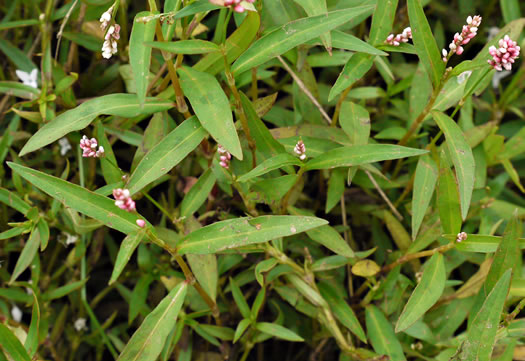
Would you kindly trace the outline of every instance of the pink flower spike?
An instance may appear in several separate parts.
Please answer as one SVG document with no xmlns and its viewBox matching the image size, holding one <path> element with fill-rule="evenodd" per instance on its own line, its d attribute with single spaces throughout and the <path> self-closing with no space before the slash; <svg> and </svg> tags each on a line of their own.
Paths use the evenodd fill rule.
<svg viewBox="0 0 525 361">
<path fill-rule="evenodd" d="M 219 156 L 220 162 L 220 166 L 226 169 L 229 169 L 229 165 L 231 160 L 231 155 L 225 148 L 220 145 L 218 147 L 218 153 L 221 155 Z"/>
<path fill-rule="evenodd" d="M 467 21 L 466 19 L 467 24 L 462 26 L 462 30 L 461 33 L 455 33 L 452 41 L 449 46 L 449 54 L 447 60 L 455 53 L 458 55 L 462 54 L 464 50 L 461 45 L 465 45 L 469 43 L 471 39 L 475 37 L 482 19 L 480 15 L 474 16 L 468 16 Z"/>
<path fill-rule="evenodd" d="M 136 223 L 139 227 L 144 228 L 146 223 L 145 222 L 143 219 L 138 219 L 137 218 Z"/>
<path fill-rule="evenodd" d="M 410 27 L 406 27 L 401 34 L 396 34 L 398 35 L 391 34 L 385 39 L 385 43 L 391 45 L 395 46 L 399 46 L 402 43 L 407 43 L 411 38 L 412 40 L 412 32 Z"/>
<path fill-rule="evenodd" d="M 300 156 L 298 157 L 302 160 L 305 160 L 306 158 L 306 153 L 305 155 L 306 149 L 304 142 L 301 140 L 300 139 L 294 148 L 294 152 Z"/>
<path fill-rule="evenodd" d="M 492 46 L 489 49 L 489 53 L 492 57 L 492 60 L 488 60 L 488 64 L 498 71 L 502 71 L 503 69 L 510 70 L 512 69 L 512 65 L 519 56 L 520 52 L 520 48 L 515 41 L 514 41 L 506 34 L 504 38 L 499 40 L 498 44 L 499 48 Z"/>
<path fill-rule="evenodd" d="M 136 210 L 135 203 L 132 199 L 130 193 L 128 189 L 123 189 L 119 188 L 113 190 L 113 196 L 115 199 L 115 205 L 119 207 L 121 209 L 125 210 L 129 212 Z"/>
</svg>

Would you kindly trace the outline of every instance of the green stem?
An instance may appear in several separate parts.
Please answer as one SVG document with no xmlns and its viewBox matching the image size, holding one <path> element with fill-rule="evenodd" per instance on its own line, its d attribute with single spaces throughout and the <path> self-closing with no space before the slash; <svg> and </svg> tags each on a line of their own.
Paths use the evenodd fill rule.
<svg viewBox="0 0 525 361">
<path fill-rule="evenodd" d="M 443 253 L 455 247 L 455 242 L 429 250 L 415 253 L 411 254 L 407 254 L 401 257 L 394 262 L 388 265 L 384 266 L 381 270 L 382 273 L 386 273 L 388 272 L 397 266 L 415 259 L 431 256 L 438 252 Z"/>
<path fill-rule="evenodd" d="M 154 199 L 150 196 L 147 192 L 143 191 L 143 195 L 150 201 L 171 221 L 173 216 Z"/>
</svg>

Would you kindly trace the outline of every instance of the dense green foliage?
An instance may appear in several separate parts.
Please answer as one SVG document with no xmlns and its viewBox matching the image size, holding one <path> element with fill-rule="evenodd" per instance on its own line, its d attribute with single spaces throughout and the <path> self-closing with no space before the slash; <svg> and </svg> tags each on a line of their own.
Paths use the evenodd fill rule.
<svg viewBox="0 0 525 361">
<path fill-rule="evenodd" d="M 460 0 L 456 1 L 394 0 L 258 0 L 226 3 L 222 0 L 12 0 L 0 3 L 0 271 L 0 360 L 116 360 L 121 361 L 188 360 L 434 360 L 499 361 L 525 360 L 525 288 L 522 228 L 525 206 L 521 179 L 525 174 L 525 63 L 516 57 L 523 38 L 525 4 L 518 0 Z"/>
</svg>

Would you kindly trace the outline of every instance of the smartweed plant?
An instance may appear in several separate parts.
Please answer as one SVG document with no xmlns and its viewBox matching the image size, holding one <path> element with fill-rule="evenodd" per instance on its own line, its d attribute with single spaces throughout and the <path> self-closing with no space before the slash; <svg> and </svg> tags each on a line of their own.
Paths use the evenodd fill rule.
<svg viewBox="0 0 525 361">
<path fill-rule="evenodd" d="M 57 361 L 254 360 L 424 360 L 505 361 L 525 359 L 525 285 L 522 250 L 525 246 L 521 223 L 525 210 L 521 178 L 525 175 L 525 65 L 520 59 L 525 6 L 521 0 L 164 0 L 13 0 L 0 3 L 0 164 L 0 361 L 53 360 Z"/>
</svg>

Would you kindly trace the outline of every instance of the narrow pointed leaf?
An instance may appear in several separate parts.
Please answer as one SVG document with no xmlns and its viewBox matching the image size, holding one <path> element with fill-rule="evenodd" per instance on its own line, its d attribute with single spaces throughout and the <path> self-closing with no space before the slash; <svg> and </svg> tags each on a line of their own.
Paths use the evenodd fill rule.
<svg viewBox="0 0 525 361">
<path fill-rule="evenodd" d="M 236 343 L 250 325 L 251 323 L 251 321 L 250 320 L 245 318 L 246 319 L 241 320 L 238 325 L 235 332 L 234 336 L 233 343 Z"/>
<path fill-rule="evenodd" d="M 97 194 L 77 185 L 32 169 L 14 163 L 8 162 L 9 167 L 14 171 L 36 187 L 64 204 L 65 207 L 69 207 L 88 216 L 98 220 L 110 227 L 127 234 L 140 229 L 136 223 L 137 215 L 125 211 L 116 206 L 113 200 L 104 196 Z"/>
<path fill-rule="evenodd" d="M 327 12 L 327 7 L 326 0 L 295 0 L 295 2 L 299 4 L 305 11 L 309 17 L 328 13 Z M 330 32 L 321 35 L 321 39 L 327 51 L 331 53 L 332 45 L 332 41 Z"/>
<path fill-rule="evenodd" d="M 243 160 L 242 150 L 234 123 L 229 101 L 216 78 L 208 73 L 200 72 L 191 68 L 183 67 L 178 70 L 181 86 L 185 94 L 189 100 L 201 124 L 210 134 L 214 139 L 233 155 L 237 158 Z"/>
<path fill-rule="evenodd" d="M 439 84 L 440 80 L 445 68 L 445 64 L 442 60 L 441 53 L 437 46 L 436 41 L 432 33 L 430 26 L 426 17 L 420 0 L 408 0 L 407 3 L 408 13 L 413 36 L 413 41 L 419 58 L 425 67 L 435 87 Z"/>
<path fill-rule="evenodd" d="M 342 103 L 340 114 L 340 123 L 341 127 L 347 135 L 353 145 L 363 145 L 368 143 L 368 137 L 369 139 L 371 125 L 369 112 L 361 106 L 352 102 L 346 101 Z"/>
<path fill-rule="evenodd" d="M 136 168 L 130 178 L 128 185 L 131 194 L 138 192 L 147 185 L 167 173 L 188 155 L 192 151 L 197 147 L 206 135 L 206 132 L 199 123 L 195 117 L 191 117 L 182 123 L 167 135 L 146 154 Z"/>
<path fill-rule="evenodd" d="M 444 233 L 457 234 L 461 231 L 461 218 L 460 201 L 457 184 L 451 169 L 446 166 L 440 169 L 436 200 L 441 223 Z"/>
<path fill-rule="evenodd" d="M 191 269 L 194 274 L 197 281 L 214 302 L 216 301 L 217 293 L 218 276 L 217 263 L 217 258 L 215 254 L 187 254 L 186 256 Z"/>
<path fill-rule="evenodd" d="M 19 256 L 14 269 L 9 283 L 14 282 L 27 268 L 32 263 L 34 258 L 37 253 L 41 243 L 40 238 L 40 233 L 36 227 L 34 227 L 22 251 Z"/>
<path fill-rule="evenodd" d="M 255 328 L 259 331 L 275 337 L 294 342 L 301 342 L 305 340 L 294 332 L 282 326 L 272 323 L 265 322 L 261 322 L 256 324 Z"/>
<path fill-rule="evenodd" d="M 133 253 L 136 248 L 140 243 L 143 238 L 145 233 L 143 229 L 141 229 L 130 233 L 125 237 L 120 246 L 112 273 L 109 282 L 110 285 L 116 281 L 124 269 L 124 268 L 129 261 Z"/>
<path fill-rule="evenodd" d="M 371 305 L 366 307 L 366 327 L 370 341 L 373 347 L 375 352 L 381 355 L 388 355 L 392 361 L 406 361 L 401 344 L 397 338 L 391 325 L 380 309 L 375 306 Z"/>
<path fill-rule="evenodd" d="M 201 54 L 215 52 L 221 51 L 220 50 L 219 46 L 212 42 L 201 40 L 193 39 L 195 40 L 184 40 L 172 42 L 161 42 L 157 41 L 145 42 L 145 45 L 154 48 L 176 54 Z"/>
<path fill-rule="evenodd" d="M 262 217 L 251 218 L 245 217 L 229 220 L 217 222 L 197 230 L 184 237 L 177 249 L 179 254 L 204 254 L 215 253 L 224 250 L 262 242 L 303 232 L 329 223 L 322 219 L 314 217 L 294 216 L 260 216 Z"/>
<path fill-rule="evenodd" d="M 40 317 L 41 313 L 40 310 L 40 306 L 36 295 L 33 291 L 33 304 L 31 322 L 28 332 L 26 340 L 24 346 L 31 357 L 35 355 L 38 348 L 39 340 L 39 333 Z"/>
<path fill-rule="evenodd" d="M 353 251 L 348 244 L 336 230 L 330 226 L 326 225 L 307 231 L 307 235 L 313 240 L 321 244 L 327 248 L 338 254 L 346 257 L 351 258 L 356 257 Z"/>
<path fill-rule="evenodd" d="M 237 59 L 232 68 L 232 72 L 240 73 L 262 64 L 273 58 L 286 52 L 301 44 L 302 44 L 331 30 L 370 10 L 372 6 L 361 6 L 348 9 L 334 11 L 326 14 L 305 18 L 290 22 L 277 29 L 270 32 L 259 39 Z"/>
<path fill-rule="evenodd" d="M 412 239 L 415 239 L 432 198 L 438 177 L 438 170 L 437 166 L 431 157 L 427 155 L 425 155 L 421 157 L 420 156 L 416 169 L 412 202 Z"/>
<path fill-rule="evenodd" d="M 128 118 L 134 117 L 143 114 L 150 114 L 169 109 L 173 107 L 173 102 L 154 98 L 147 98 L 146 102 L 142 108 L 135 94 L 111 94 L 94 98 L 83 103 L 74 109 L 68 110 L 58 116 L 50 122 L 46 124 L 34 134 L 24 146 L 20 153 L 20 157 L 45 146 L 61 138 L 65 135 L 73 131 L 84 129 L 97 117 L 102 114 L 118 116 Z"/>
<path fill-rule="evenodd" d="M 207 169 L 199 178 L 197 182 L 193 185 L 184 198 L 181 204 L 181 208 L 180 217 L 187 217 L 191 215 L 198 210 L 208 197 L 216 181 L 216 177 L 211 169 Z"/>
<path fill-rule="evenodd" d="M 502 240 L 502 237 L 489 235 L 469 234 L 467 240 L 461 242 L 457 244 L 456 248 L 461 251 L 466 252 L 493 253 L 496 252 Z M 521 250 L 525 249 L 525 238 L 518 238 L 518 246 Z M 457 236 L 457 232 L 456 234 L 446 234 L 442 236 L 451 241 L 455 240 Z"/>
<path fill-rule="evenodd" d="M 353 35 L 338 30 L 334 30 L 331 32 L 332 38 L 332 43 L 334 48 L 344 49 L 347 50 L 374 55 L 385 56 L 389 54 L 378 49 L 358 38 Z"/>
<path fill-rule="evenodd" d="M 331 88 L 328 99 L 330 101 L 334 99 L 338 95 L 347 88 L 363 77 L 371 68 L 373 64 L 373 56 L 369 54 L 363 53 L 354 53 L 344 67 L 332 88 Z"/>
<path fill-rule="evenodd" d="M 426 313 L 439 299 L 444 289 L 446 278 L 445 267 L 442 253 L 436 253 L 430 258 L 425 267 L 422 278 L 410 297 L 401 314 L 396 325 L 396 332 L 403 331 L 412 325 Z"/>
<path fill-rule="evenodd" d="M 0 350 L 12 360 L 21 361 L 31 361 L 31 358 L 28 354 L 24 347 L 20 342 L 18 338 L 11 332 L 7 326 L 0 322 Z"/>
<path fill-rule="evenodd" d="M 445 135 L 447 147 L 448 147 L 456 172 L 459 188 L 462 220 L 466 220 L 474 186 L 475 163 L 472 151 L 466 140 L 460 127 L 449 117 L 442 112 L 433 111 L 432 114 L 438 125 Z"/>
<path fill-rule="evenodd" d="M 156 21 L 149 21 L 145 22 L 136 20 L 140 18 L 152 15 L 153 13 L 147 11 L 136 13 L 134 20 L 129 43 L 129 56 L 138 99 L 141 107 L 144 105 L 148 83 L 148 79 L 151 57 L 152 48 L 143 43 L 153 41 L 155 33 Z"/>
<path fill-rule="evenodd" d="M 370 30 L 369 43 L 373 45 L 379 45 L 383 44 L 390 33 L 391 33 L 397 8 L 398 4 L 398 0 L 378 0 L 377 4 L 372 17 L 372 21 Z"/>
<path fill-rule="evenodd" d="M 381 161 L 408 157 L 422 155 L 429 151 L 393 145 L 383 144 L 368 144 L 366 145 L 340 147 L 329 151 L 307 162 L 306 167 L 307 170 L 320 169 L 329 169 L 339 167 L 353 166 Z"/>
<path fill-rule="evenodd" d="M 337 319 L 363 342 L 367 343 L 365 333 L 354 312 L 345 300 L 345 299 L 340 296 L 336 290 L 327 283 L 323 282 L 318 285 L 322 297 L 326 300 Z"/>
<path fill-rule="evenodd" d="M 490 361 L 498 329 L 500 319 L 509 289 L 512 270 L 509 269 L 503 274 L 485 300 L 482 306 L 467 331 L 467 338 L 461 347 L 460 359 L 466 361 Z"/>
<path fill-rule="evenodd" d="M 245 174 L 238 178 L 237 182 L 245 182 L 251 179 L 265 174 L 273 170 L 281 168 L 286 166 L 293 165 L 297 165 L 299 166 L 303 164 L 298 158 L 291 155 L 287 153 L 282 153 L 266 160 L 253 169 L 249 172 Z"/>
<path fill-rule="evenodd" d="M 171 331 L 175 328 L 177 317 L 182 307 L 187 291 L 187 282 L 182 282 L 172 289 L 170 292 L 148 316 L 144 320 L 140 327 L 133 335 L 121 353 L 117 361 L 152 361 L 156 360 L 163 348 L 167 338 Z"/>
</svg>

